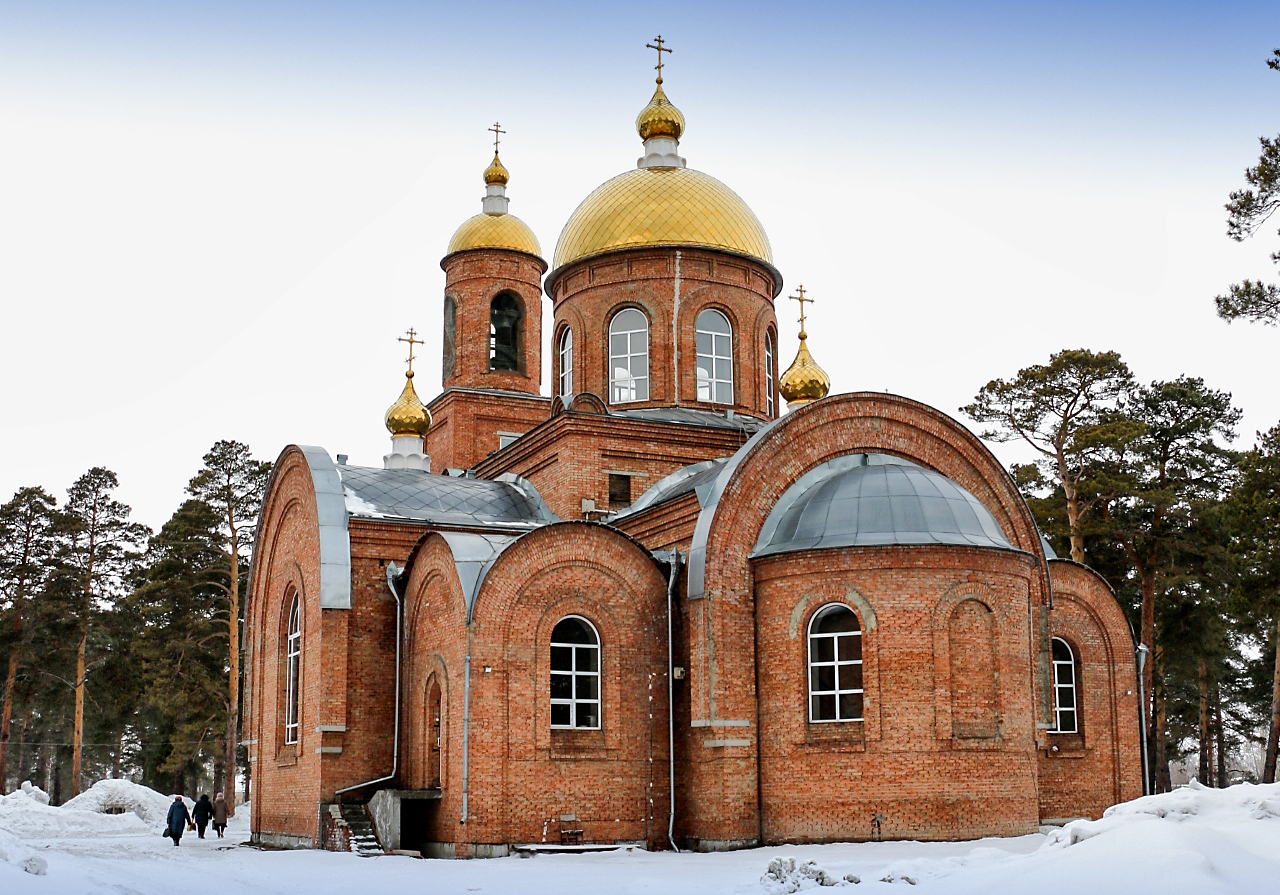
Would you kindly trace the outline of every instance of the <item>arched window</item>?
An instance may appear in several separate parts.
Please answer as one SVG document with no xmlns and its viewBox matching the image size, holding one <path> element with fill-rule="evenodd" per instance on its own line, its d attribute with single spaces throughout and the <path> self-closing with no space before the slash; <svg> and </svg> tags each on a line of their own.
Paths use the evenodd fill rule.
<svg viewBox="0 0 1280 895">
<path fill-rule="evenodd" d="M 573 341 L 572 330 L 566 326 L 561 335 L 558 351 L 559 371 L 558 393 L 566 402 L 573 394 Z"/>
<path fill-rule="evenodd" d="M 697 400 L 730 404 L 734 401 L 733 385 L 732 332 L 728 319 L 720 311 L 708 309 L 701 312 L 696 319 Z"/>
<path fill-rule="evenodd" d="M 861 721 L 863 716 L 862 636 L 857 617 L 848 607 L 841 604 L 832 604 L 817 612 L 810 623 L 808 643 L 809 701 L 809 718 L 811 722 L 830 722 Z"/>
<path fill-rule="evenodd" d="M 298 742 L 299 734 L 300 704 L 300 688 L 301 625 L 299 596 L 295 593 L 290 610 L 287 632 L 285 697 L 285 744 L 294 744 Z"/>
<path fill-rule="evenodd" d="M 517 371 L 519 367 L 519 349 L 521 324 L 523 315 L 518 301 L 512 294 L 504 293 L 494 298 L 491 303 L 490 320 L 490 371 Z"/>
<path fill-rule="evenodd" d="M 1053 637 L 1051 643 L 1054 687 L 1055 727 L 1053 733 L 1077 733 L 1079 729 L 1076 692 L 1076 671 L 1074 654 L 1069 644 L 1064 639 Z"/>
<path fill-rule="evenodd" d="M 550 685 L 551 727 L 556 728 L 598 729 L 600 725 L 600 652 L 599 639 L 593 626 L 582 617 L 568 616 L 557 623 L 552 632 L 550 650 Z"/>
<path fill-rule="evenodd" d="M 775 414 L 776 401 L 775 396 L 774 347 L 772 332 L 767 332 L 765 339 L 765 365 L 766 387 L 766 403 L 767 417 L 772 418 Z"/>
<path fill-rule="evenodd" d="M 649 400 L 649 390 L 648 319 L 638 310 L 630 308 L 617 313 L 610 322 L 609 333 L 610 380 L 610 404 Z"/>
<path fill-rule="evenodd" d="M 452 296 L 446 295 L 444 299 L 443 346 L 443 378 L 448 379 L 454 375 L 456 364 L 456 301 Z"/>
</svg>

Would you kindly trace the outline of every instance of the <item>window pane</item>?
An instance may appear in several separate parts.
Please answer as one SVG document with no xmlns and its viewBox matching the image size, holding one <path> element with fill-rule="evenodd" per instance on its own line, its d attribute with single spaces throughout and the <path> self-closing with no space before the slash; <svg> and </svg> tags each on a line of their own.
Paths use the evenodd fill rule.
<svg viewBox="0 0 1280 895">
<path fill-rule="evenodd" d="M 856 617 L 852 611 L 843 606 L 833 606 L 823 610 L 813 627 L 814 633 L 826 633 L 851 632 L 860 630 Z"/>
<path fill-rule="evenodd" d="M 627 348 L 628 342 L 626 334 L 616 334 L 610 336 L 610 353 L 615 358 L 624 357 L 627 353 Z"/>
<path fill-rule="evenodd" d="M 1054 661 L 1059 661 L 1068 662 L 1072 661 L 1072 656 L 1070 648 L 1064 640 L 1055 637 L 1052 641 L 1052 657 Z"/>
<path fill-rule="evenodd" d="M 839 698 L 839 720 L 858 720 L 862 718 L 862 701 L 863 697 L 861 693 L 855 694 L 841 694 Z"/>
<path fill-rule="evenodd" d="M 842 661 L 861 659 L 861 637 L 858 635 L 843 635 L 838 638 L 838 655 Z"/>
<path fill-rule="evenodd" d="M 717 382 L 716 387 L 716 393 L 715 400 L 719 403 L 733 403 L 733 395 L 732 384 L 725 382 Z"/>
<path fill-rule="evenodd" d="M 598 649 L 594 647 L 578 647 L 576 650 L 576 671 L 597 671 L 597 667 Z"/>
<path fill-rule="evenodd" d="M 862 689 L 862 664 L 839 665 L 839 685 L 841 690 L 845 690 Z"/>
<path fill-rule="evenodd" d="M 561 726 L 568 726 L 571 722 L 571 707 L 567 704 L 553 704 L 551 707 L 551 721 L 552 725 Z"/>
<path fill-rule="evenodd" d="M 727 381 L 730 379 L 732 374 L 730 361 L 726 358 L 717 357 L 714 362 L 715 379 Z"/>
<path fill-rule="evenodd" d="M 631 333 L 630 338 L 631 354 L 644 355 L 647 351 L 647 338 L 648 336 L 647 329 L 637 332 Z"/>
<path fill-rule="evenodd" d="M 698 355 L 710 355 L 712 352 L 713 339 L 712 335 L 708 333 L 698 332 L 696 335 L 696 347 Z"/>
<path fill-rule="evenodd" d="M 598 698 L 598 693 L 597 688 L 598 678 L 593 675 L 577 675 L 575 678 L 576 699 L 581 700 L 594 700 Z"/>
<path fill-rule="evenodd" d="M 649 400 L 648 382 L 647 378 L 636 380 L 634 388 L 634 400 L 641 401 Z"/>
<path fill-rule="evenodd" d="M 593 703 L 583 704 L 577 704 L 577 713 L 576 726 L 580 728 L 595 728 L 599 727 L 599 709 L 598 704 Z"/>
<path fill-rule="evenodd" d="M 1074 688 L 1066 687 L 1062 687 L 1057 689 L 1057 701 L 1059 709 L 1068 710 L 1074 710 L 1076 706 L 1075 703 L 1075 695 Z"/>
<path fill-rule="evenodd" d="M 550 654 L 550 669 L 560 671 L 572 671 L 572 648 L 568 647 L 564 647 L 552 646 Z"/>
<path fill-rule="evenodd" d="M 552 674 L 550 692 L 552 699 L 568 699 L 572 697 L 573 693 L 573 677 L 570 675 L 556 674 Z"/>
<path fill-rule="evenodd" d="M 1072 663 L 1054 664 L 1057 672 L 1057 683 L 1067 685 L 1074 684 L 1074 668 Z"/>
<path fill-rule="evenodd" d="M 816 721 L 821 721 L 836 720 L 836 701 L 833 695 L 812 696 L 812 718 Z"/>
<path fill-rule="evenodd" d="M 834 661 L 834 638 L 828 637 L 813 637 L 811 640 L 811 661 L 817 662 Z"/>
<path fill-rule="evenodd" d="M 1076 713 L 1073 711 L 1064 711 L 1059 713 L 1059 730 L 1062 732 L 1067 732 L 1071 733 L 1076 732 L 1077 728 L 1076 723 Z"/>
<path fill-rule="evenodd" d="M 834 666 L 814 666 L 811 670 L 811 682 L 813 691 L 830 691 L 835 689 L 835 670 Z"/>
<path fill-rule="evenodd" d="M 591 628 L 580 619 L 571 617 L 560 620 L 553 630 L 551 639 L 553 643 L 588 644 L 596 644 L 596 638 Z"/>
</svg>

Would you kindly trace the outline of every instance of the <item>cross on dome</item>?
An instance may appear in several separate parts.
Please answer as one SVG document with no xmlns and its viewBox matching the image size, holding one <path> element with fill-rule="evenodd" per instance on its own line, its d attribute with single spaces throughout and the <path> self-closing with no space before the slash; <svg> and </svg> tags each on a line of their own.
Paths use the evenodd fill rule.
<svg viewBox="0 0 1280 895">
<path fill-rule="evenodd" d="M 494 140 L 495 156 L 498 154 L 499 140 L 501 134 L 505 134 L 507 132 L 501 129 L 499 122 L 495 121 L 495 124 L 491 127 L 487 129 L 495 134 Z"/>
<path fill-rule="evenodd" d="M 807 302 L 812 303 L 814 300 L 806 296 L 803 285 L 797 285 L 797 295 L 789 296 L 789 300 L 794 300 L 798 302 L 800 307 L 800 317 L 798 322 L 800 323 L 800 339 L 806 338 L 805 323 L 805 315 L 804 304 Z"/>
<path fill-rule="evenodd" d="M 671 53 L 674 51 L 663 45 L 664 41 L 660 34 L 654 39 L 655 43 L 646 44 L 646 47 L 657 51 L 658 55 L 658 62 L 655 67 L 658 73 L 656 81 L 660 85 L 663 81 L 661 71 L 664 64 L 662 61 L 662 53 Z"/>
<path fill-rule="evenodd" d="M 426 344 L 421 340 L 415 339 L 416 331 L 412 327 L 407 330 L 407 337 L 398 337 L 398 341 L 405 342 L 409 344 L 409 353 L 407 361 L 408 365 L 408 373 L 411 375 L 413 371 L 412 366 L 414 355 L 413 350 L 415 345 Z"/>
</svg>

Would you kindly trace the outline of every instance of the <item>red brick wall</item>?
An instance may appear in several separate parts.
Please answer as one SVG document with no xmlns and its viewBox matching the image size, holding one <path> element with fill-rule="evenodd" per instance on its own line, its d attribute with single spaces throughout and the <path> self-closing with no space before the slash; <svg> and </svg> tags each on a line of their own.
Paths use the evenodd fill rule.
<svg viewBox="0 0 1280 895">
<path fill-rule="evenodd" d="M 1107 806 L 1142 795 L 1135 647 L 1125 615 L 1104 581 L 1087 568 L 1063 559 L 1050 562 L 1054 588 L 1054 607 L 1049 616 L 1050 635 L 1065 638 L 1075 654 L 1079 676 L 1077 687 L 1081 731 L 1080 735 L 1047 734 L 1039 756 L 1041 815 L 1046 818 L 1099 817 Z"/>
<path fill-rule="evenodd" d="M 425 451 L 431 458 L 431 471 L 441 473 L 448 468 L 471 469 L 499 450 L 501 433 L 523 434 L 547 420 L 551 401 L 543 397 L 458 388 L 445 391 L 427 405 L 432 417 L 432 423 L 425 440 Z"/>
<path fill-rule="evenodd" d="M 874 815 L 881 815 L 880 835 L 886 838 L 950 839 L 1035 832 L 1038 818 L 1033 699 L 1027 593 L 1037 565 L 1031 556 L 1010 551 L 943 546 L 836 549 L 770 556 L 755 562 L 756 626 L 762 827 L 765 842 L 875 839 Z M 812 616 L 829 603 L 845 604 L 859 617 L 863 643 L 864 721 L 811 724 L 807 708 L 807 630 Z M 970 714 L 955 716 L 957 703 L 971 709 Z M 957 668 L 966 691 L 957 695 Z"/>
<path fill-rule="evenodd" d="M 697 402 L 695 323 L 698 312 L 713 307 L 727 316 L 734 332 L 734 409 L 765 417 L 765 333 L 774 332 L 775 360 L 773 373 L 777 377 L 777 326 L 773 305 L 773 278 L 767 268 L 747 259 L 706 250 L 654 248 L 612 252 L 584 261 L 566 271 L 555 284 L 551 383 L 559 387 L 559 335 L 566 326 L 574 332 L 574 392 L 591 392 L 609 401 L 608 326 L 613 314 L 626 307 L 636 307 L 648 316 L 650 328 L 650 401 L 619 406 L 635 407 L 680 405 L 719 409 L 726 405 Z"/>
</svg>

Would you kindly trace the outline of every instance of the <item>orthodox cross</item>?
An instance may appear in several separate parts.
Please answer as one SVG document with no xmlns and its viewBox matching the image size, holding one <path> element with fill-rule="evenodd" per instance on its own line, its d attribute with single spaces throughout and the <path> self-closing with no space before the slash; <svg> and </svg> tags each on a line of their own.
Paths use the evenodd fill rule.
<svg viewBox="0 0 1280 895">
<path fill-rule="evenodd" d="M 671 53 L 673 51 L 663 45 L 663 39 L 660 34 L 654 39 L 655 43 L 646 44 L 647 48 L 655 49 L 658 53 L 658 63 L 655 67 L 658 73 L 657 82 L 662 84 L 661 70 L 663 66 L 662 57 L 662 53 Z"/>
<path fill-rule="evenodd" d="M 804 306 L 805 302 L 812 303 L 813 299 L 807 298 L 805 294 L 805 288 L 801 284 L 797 288 L 798 295 L 788 297 L 792 300 L 796 300 L 800 306 L 800 316 L 799 320 L 802 338 L 805 333 L 805 315 Z"/>
<path fill-rule="evenodd" d="M 495 121 L 495 124 L 486 130 L 494 132 L 495 136 L 495 156 L 498 154 L 499 138 L 501 134 L 505 134 L 507 131 L 502 130 L 499 123 Z"/>
<path fill-rule="evenodd" d="M 413 351 L 414 345 L 421 344 L 426 344 L 421 340 L 415 339 L 416 331 L 411 327 L 407 332 L 407 337 L 398 337 L 398 341 L 409 343 L 408 369 L 412 374 Z"/>
</svg>

